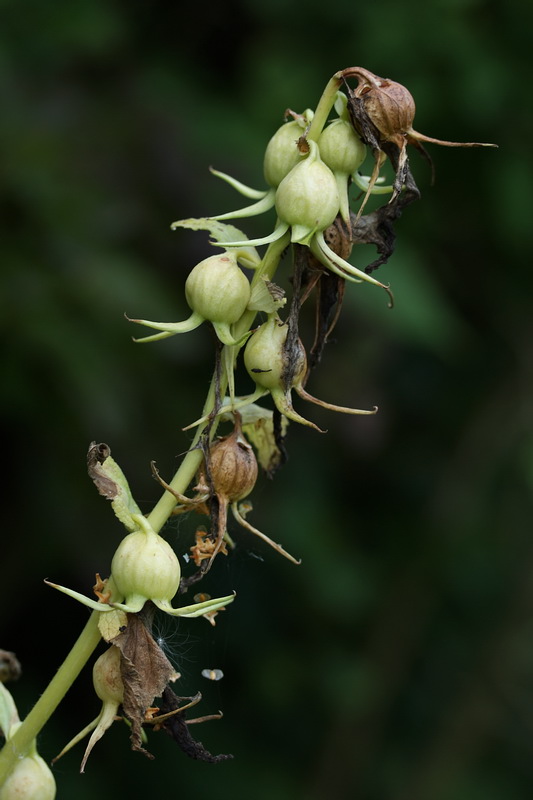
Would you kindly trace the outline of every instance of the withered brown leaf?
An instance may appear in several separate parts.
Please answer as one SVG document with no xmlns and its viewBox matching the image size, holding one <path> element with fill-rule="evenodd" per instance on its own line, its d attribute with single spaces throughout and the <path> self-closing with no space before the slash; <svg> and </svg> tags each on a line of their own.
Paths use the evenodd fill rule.
<svg viewBox="0 0 533 800">
<path fill-rule="evenodd" d="M 113 643 L 121 650 L 121 674 L 124 685 L 124 699 L 122 705 L 124 713 L 131 723 L 132 728 L 131 737 L 132 749 L 143 753 L 149 757 L 154 757 L 141 745 L 141 730 L 147 710 L 153 706 L 154 698 L 162 696 L 167 684 L 175 676 L 175 670 L 147 629 L 141 617 L 136 614 L 128 614 L 128 623 L 126 629 L 113 639 Z"/>
</svg>

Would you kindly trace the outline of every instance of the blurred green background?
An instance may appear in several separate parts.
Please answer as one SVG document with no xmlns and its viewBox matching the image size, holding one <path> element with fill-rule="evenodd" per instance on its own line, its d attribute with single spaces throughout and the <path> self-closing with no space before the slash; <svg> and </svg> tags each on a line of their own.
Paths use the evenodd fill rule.
<svg viewBox="0 0 533 800">
<path fill-rule="evenodd" d="M 2 374 L 4 492 L 0 646 L 17 652 L 25 673 L 13 690 L 23 715 L 53 675 L 87 617 L 85 609 L 43 585 L 44 577 L 88 592 L 96 570 L 106 574 L 121 530 L 86 475 L 85 454 L 92 439 L 109 443 L 144 511 L 160 497 L 148 467 L 152 458 L 168 478 L 191 438 L 180 429 L 198 416 L 212 369 L 212 342 L 206 329 L 148 346 L 134 346 L 124 315 L 174 320 L 187 316 L 182 283 L 194 263 L 212 253 L 205 234 L 169 231 L 173 219 L 219 213 L 244 205 L 242 198 L 207 172 L 210 164 L 260 189 L 263 150 L 287 109 L 314 107 L 328 79 L 336 70 L 357 64 L 407 85 L 417 101 L 416 129 L 444 139 L 499 142 L 499 151 L 431 149 L 438 180 L 431 188 L 429 168 L 414 150 L 410 162 L 423 196 L 397 223 L 397 253 L 378 274 L 396 292 L 393 312 L 374 287 L 349 285 L 338 331 L 308 389 L 332 403 L 381 407 L 376 418 L 338 416 L 297 402 L 297 409 L 328 430 L 328 435 L 291 425 L 288 463 L 272 482 L 261 478 L 254 493 L 251 521 L 304 561 L 297 568 L 244 532 L 234 531 L 239 548 L 218 561 L 201 588 L 213 595 L 236 588 L 238 599 L 213 629 L 204 620 L 160 621 L 158 631 L 182 675 L 180 694 L 204 693 L 200 714 L 223 709 L 224 718 L 193 730 L 211 752 L 232 752 L 235 760 L 214 766 L 190 761 L 162 734 L 149 737 L 154 763 L 129 751 L 126 729 L 117 724 L 95 748 L 84 776 L 78 775 L 82 744 L 55 766 L 60 798 L 142 797 L 149 792 L 204 799 L 307 800 L 519 800 L 533 796 L 533 631 L 531 261 L 532 113 L 529 95 L 532 9 L 517 0 L 375 0 L 366 4 L 238 0 L 187 7 L 170 2 L 4 0 L 0 3 Z M 87 668 L 40 738 L 40 751 L 49 760 L 99 709 Z M 173 521 L 165 533 L 179 553 L 186 553 L 197 519 Z M 264 235 L 274 221 L 263 217 L 242 225 L 250 235 Z M 224 680 L 212 684 L 199 674 L 205 666 L 223 669 Z M 368 247 L 355 263 L 368 264 L 375 252 Z M 251 385 L 240 375 L 241 393 Z"/>
</svg>

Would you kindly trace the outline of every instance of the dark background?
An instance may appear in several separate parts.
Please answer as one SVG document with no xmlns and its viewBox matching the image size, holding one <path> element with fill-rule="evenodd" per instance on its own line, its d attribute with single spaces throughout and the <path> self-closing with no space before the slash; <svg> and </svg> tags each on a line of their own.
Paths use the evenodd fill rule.
<svg viewBox="0 0 533 800">
<path fill-rule="evenodd" d="M 121 529 L 85 474 L 85 453 L 91 440 L 108 442 L 146 513 L 160 495 L 148 469 L 151 458 L 169 478 L 191 438 L 180 429 L 198 416 L 212 370 L 212 343 L 206 328 L 153 345 L 134 346 L 123 314 L 176 321 L 187 316 L 182 284 L 193 264 L 212 253 L 205 233 L 170 232 L 170 221 L 234 209 L 247 202 L 208 172 L 210 164 L 261 189 L 263 150 L 286 110 L 314 107 L 331 74 L 357 64 L 407 85 L 417 101 L 416 128 L 437 138 L 498 142 L 500 150 L 453 150 L 431 147 L 438 180 L 431 188 L 429 168 L 414 150 L 410 162 L 423 196 L 397 223 L 398 251 L 377 276 L 393 286 L 397 306 L 390 312 L 380 291 L 350 284 L 336 336 L 308 389 L 332 403 L 381 408 L 376 418 L 338 416 L 297 401 L 297 409 L 328 430 L 327 436 L 292 424 L 289 439 L 290 460 L 272 483 L 261 477 L 253 496 L 252 522 L 304 561 L 296 568 L 250 535 L 231 528 L 240 547 L 228 559 L 220 558 L 201 588 L 214 595 L 236 589 L 239 598 L 212 629 L 204 620 L 161 620 L 159 632 L 183 676 L 179 693 L 204 692 L 199 714 L 223 709 L 225 717 L 193 730 L 212 752 L 233 752 L 236 760 L 215 766 L 190 761 L 162 734 L 149 737 L 154 763 L 128 750 L 127 730 L 117 723 L 95 748 L 84 776 L 77 775 L 83 744 L 55 766 L 60 798 L 159 794 L 207 799 L 520 800 L 533 792 L 533 632 L 531 266 L 531 8 L 516 0 L 375 0 L 366 4 L 236 0 L 181 8 L 170 2 L 5 0 L 0 4 L 2 364 L 3 465 L 1 647 L 17 651 L 25 674 L 13 691 L 23 716 L 65 656 L 87 617 L 86 610 L 43 585 L 46 577 L 88 593 L 96 570 L 106 575 Z M 99 711 L 87 668 L 38 740 L 48 760 Z M 196 519 L 171 522 L 166 534 L 179 553 L 187 551 Z M 273 215 L 242 223 L 249 235 L 265 235 L 273 225 Z M 224 680 L 211 684 L 199 674 L 205 666 L 223 669 Z M 362 266 L 375 256 L 368 247 L 355 261 Z M 251 386 L 241 375 L 240 392 Z"/>
</svg>

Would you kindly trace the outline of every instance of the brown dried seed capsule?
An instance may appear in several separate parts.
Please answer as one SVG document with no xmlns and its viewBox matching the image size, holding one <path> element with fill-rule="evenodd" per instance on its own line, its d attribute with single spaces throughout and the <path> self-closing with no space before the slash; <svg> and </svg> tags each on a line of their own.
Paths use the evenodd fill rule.
<svg viewBox="0 0 533 800">
<path fill-rule="evenodd" d="M 230 504 L 245 498 L 253 490 L 258 474 L 258 467 L 256 458 L 252 448 L 243 436 L 241 429 L 240 415 L 236 414 L 235 430 L 229 435 L 215 442 L 210 449 L 210 461 L 209 465 L 214 494 L 225 499 Z"/>
<path fill-rule="evenodd" d="M 386 79 L 378 79 L 380 85 L 372 86 L 364 85 L 361 89 L 360 94 L 366 113 L 385 141 L 393 141 L 411 130 L 415 114 L 415 103 L 411 94 L 402 84 Z"/>
</svg>

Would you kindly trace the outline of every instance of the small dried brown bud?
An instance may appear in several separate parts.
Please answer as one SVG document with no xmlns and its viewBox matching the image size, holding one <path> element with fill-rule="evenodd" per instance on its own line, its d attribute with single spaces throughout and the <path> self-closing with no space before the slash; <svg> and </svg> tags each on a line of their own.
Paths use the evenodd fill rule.
<svg viewBox="0 0 533 800">
<path fill-rule="evenodd" d="M 243 435 L 241 429 L 240 415 L 236 414 L 235 430 L 229 435 L 218 440 L 210 447 L 209 462 L 209 468 L 214 494 L 227 500 L 231 504 L 248 496 L 253 489 L 258 475 L 258 467 L 256 458 L 252 448 Z"/>
</svg>

